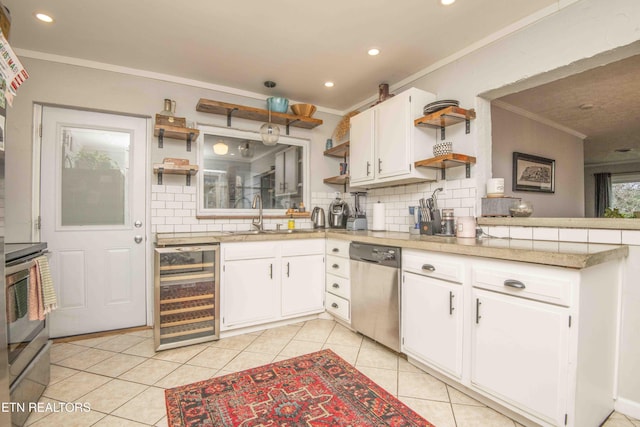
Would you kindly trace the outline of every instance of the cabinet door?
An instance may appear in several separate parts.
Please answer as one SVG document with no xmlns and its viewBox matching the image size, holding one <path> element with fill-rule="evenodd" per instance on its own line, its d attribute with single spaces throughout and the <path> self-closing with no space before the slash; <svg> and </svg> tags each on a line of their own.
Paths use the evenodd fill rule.
<svg viewBox="0 0 640 427">
<path fill-rule="evenodd" d="M 358 183 L 370 181 L 374 179 L 374 154 L 373 150 L 374 138 L 374 109 L 370 109 L 362 112 L 350 119 L 351 126 L 350 133 L 350 145 L 349 147 L 350 153 L 349 157 L 350 161 L 349 169 L 351 174 L 349 178 L 351 183 Z"/>
<path fill-rule="evenodd" d="M 275 319 L 279 315 L 278 292 L 278 283 L 279 273 L 275 258 L 267 258 L 263 259 L 256 259 L 232 261 L 225 262 L 222 277 L 222 295 L 224 303 L 223 308 L 224 312 L 223 321 L 226 327 L 238 325 L 244 325 L 261 323 Z"/>
<path fill-rule="evenodd" d="M 323 255 L 307 255 L 305 256 L 299 256 L 283 257 L 281 266 L 282 284 L 282 316 L 288 316 L 319 312 L 324 310 L 323 298 L 324 294 L 324 270 Z"/>
<path fill-rule="evenodd" d="M 462 371 L 462 313 L 463 309 L 461 285 L 410 273 L 405 273 L 402 288 L 402 304 L 401 309 L 403 334 L 403 351 L 416 358 L 459 377 Z"/>
<path fill-rule="evenodd" d="M 275 160 L 275 194 L 278 196 L 285 194 L 285 156 L 284 152 L 276 153 Z"/>
<path fill-rule="evenodd" d="M 375 171 L 377 178 L 384 178 L 404 174 L 411 172 L 410 160 L 411 132 L 413 125 L 411 118 L 410 98 L 408 94 L 401 94 L 389 99 L 377 106 L 375 129 Z"/>
<path fill-rule="evenodd" d="M 472 333 L 472 365 L 471 380 L 474 385 L 496 396 L 546 420 L 555 425 L 564 425 L 567 395 L 569 318 L 567 309 L 548 304 L 473 288 L 474 315 Z"/>
<path fill-rule="evenodd" d="M 298 191 L 298 147 L 292 147 L 284 151 L 285 174 L 284 181 L 284 194 L 296 194 Z"/>
</svg>

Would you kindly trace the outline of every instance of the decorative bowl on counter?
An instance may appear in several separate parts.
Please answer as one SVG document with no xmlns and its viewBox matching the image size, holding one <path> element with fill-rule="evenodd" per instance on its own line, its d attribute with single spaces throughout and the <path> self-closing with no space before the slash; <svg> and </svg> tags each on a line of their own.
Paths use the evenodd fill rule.
<svg viewBox="0 0 640 427">
<path fill-rule="evenodd" d="M 450 142 L 446 142 L 436 143 L 433 147 L 433 155 L 436 157 L 445 155 L 453 153 L 452 152 L 452 142 L 448 141 Z"/>
<path fill-rule="evenodd" d="M 509 209 L 511 216 L 516 217 L 528 217 L 532 215 L 533 211 L 533 207 L 530 201 L 522 201 L 518 200 L 511 205 Z"/>
<path fill-rule="evenodd" d="M 279 97 L 268 97 L 267 100 L 267 108 L 273 112 L 286 113 L 288 109 L 288 105 L 289 101 L 287 98 Z"/>
<path fill-rule="evenodd" d="M 311 104 L 292 104 L 290 107 L 292 111 L 295 115 L 306 117 L 310 117 L 314 114 L 316 110 L 316 106 L 315 106 Z"/>
</svg>

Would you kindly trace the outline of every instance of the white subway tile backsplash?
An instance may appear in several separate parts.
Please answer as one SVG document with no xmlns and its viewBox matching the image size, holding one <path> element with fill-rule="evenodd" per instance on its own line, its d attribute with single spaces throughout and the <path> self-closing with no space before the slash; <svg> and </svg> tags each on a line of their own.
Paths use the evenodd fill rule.
<svg viewBox="0 0 640 427">
<path fill-rule="evenodd" d="M 192 231 L 191 226 L 192 225 L 175 225 L 174 230 L 174 232 L 190 232 Z"/>
<path fill-rule="evenodd" d="M 196 208 L 196 202 L 188 201 L 182 203 L 182 208 L 186 209 L 195 210 Z"/>
<path fill-rule="evenodd" d="M 207 226 L 203 224 L 192 224 L 191 227 L 191 232 L 206 232 L 207 230 Z"/>
<path fill-rule="evenodd" d="M 152 185 L 152 193 L 164 193 L 166 190 L 166 186 L 162 185 Z"/>
<path fill-rule="evenodd" d="M 559 230 L 559 241 L 587 243 L 588 241 L 588 229 L 578 229 L 564 228 Z"/>
<path fill-rule="evenodd" d="M 156 200 L 151 202 L 151 209 L 165 209 L 166 207 L 166 202 L 164 201 L 160 201 Z"/>
<path fill-rule="evenodd" d="M 491 226 L 493 227 L 488 227 L 488 228 L 487 235 L 488 233 L 491 237 L 502 238 L 509 238 L 510 236 L 510 228 L 506 226 Z"/>
<path fill-rule="evenodd" d="M 166 188 L 166 192 L 169 193 L 183 193 L 183 189 L 186 187 L 180 186 L 173 186 L 167 185 Z M 189 188 L 191 187 L 187 187 L 185 188 Z"/>
<path fill-rule="evenodd" d="M 463 188 L 461 189 L 457 189 L 453 190 L 453 198 L 460 198 L 460 199 L 469 197 L 470 192 L 468 188 Z"/>
<path fill-rule="evenodd" d="M 182 192 L 185 193 L 192 194 L 196 194 L 196 187 L 194 186 L 186 186 L 185 188 L 184 186 Z"/>
<path fill-rule="evenodd" d="M 640 245 L 640 231 L 634 230 L 623 230 L 622 233 L 622 242 L 623 244 L 632 245 Z"/>
<path fill-rule="evenodd" d="M 182 202 L 168 201 L 166 202 L 165 203 L 165 207 L 168 209 L 182 209 Z"/>
<path fill-rule="evenodd" d="M 527 239 L 531 240 L 533 237 L 533 232 L 532 227 L 510 227 L 510 238 L 515 239 Z"/>
<path fill-rule="evenodd" d="M 157 216 L 162 217 L 173 217 L 174 215 L 174 210 L 172 209 L 157 209 Z"/>
<path fill-rule="evenodd" d="M 175 195 L 170 193 L 158 193 L 157 196 L 157 200 L 162 201 L 174 201 L 175 197 Z"/>
<path fill-rule="evenodd" d="M 559 239 L 559 230 L 556 228 L 533 227 L 533 240 L 558 241 Z"/>
<path fill-rule="evenodd" d="M 222 224 L 216 223 L 207 223 L 206 226 L 206 231 L 209 232 L 213 232 L 222 231 Z"/>
<path fill-rule="evenodd" d="M 588 243 L 598 243 L 621 244 L 622 242 L 622 234 L 621 230 L 595 229 L 589 229 L 588 234 Z"/>
<path fill-rule="evenodd" d="M 151 223 L 152 225 L 156 225 L 165 224 L 166 217 L 152 217 L 151 219 Z"/>
<path fill-rule="evenodd" d="M 165 224 L 169 225 L 170 224 L 174 225 L 183 223 L 181 217 L 172 216 L 170 217 L 165 217 Z"/>
<path fill-rule="evenodd" d="M 185 202 L 191 202 L 192 200 L 192 195 L 190 194 L 183 193 L 181 194 L 177 194 L 175 195 L 175 199 L 176 201 Z"/>
<path fill-rule="evenodd" d="M 156 225 L 156 232 L 161 233 L 170 233 L 174 232 L 174 226 L 172 225 Z"/>
</svg>

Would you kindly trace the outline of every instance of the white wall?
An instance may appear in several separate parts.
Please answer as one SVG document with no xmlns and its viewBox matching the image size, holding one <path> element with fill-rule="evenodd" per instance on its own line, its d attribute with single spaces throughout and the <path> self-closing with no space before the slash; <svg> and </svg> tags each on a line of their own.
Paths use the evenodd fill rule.
<svg viewBox="0 0 640 427">
<path fill-rule="evenodd" d="M 493 105 L 491 109 L 492 123 L 492 172 L 494 177 L 502 177 L 505 181 L 505 193 L 532 202 L 535 217 L 584 217 L 583 143 L 581 139 L 549 126 Z M 555 160 L 555 193 L 521 192 L 512 191 L 512 158 L 513 152 L 525 153 Z"/>
</svg>

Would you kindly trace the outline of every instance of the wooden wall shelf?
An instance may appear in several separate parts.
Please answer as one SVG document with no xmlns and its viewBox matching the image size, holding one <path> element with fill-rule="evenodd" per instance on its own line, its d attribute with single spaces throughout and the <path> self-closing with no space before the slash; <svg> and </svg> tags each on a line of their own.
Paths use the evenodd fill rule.
<svg viewBox="0 0 640 427">
<path fill-rule="evenodd" d="M 196 106 L 196 110 L 200 112 L 223 115 L 227 115 L 227 126 L 231 127 L 231 116 L 245 119 L 266 122 L 269 120 L 269 110 L 210 100 L 201 98 Z M 312 129 L 322 124 L 322 120 L 314 118 L 275 112 L 271 111 L 271 122 L 280 125 L 286 125 L 286 134 L 289 135 L 289 126 L 307 129 Z"/>
<path fill-rule="evenodd" d="M 415 167 L 424 167 L 436 169 L 440 169 L 442 174 L 442 179 L 446 179 L 446 174 L 445 169 L 465 165 L 466 167 L 466 178 L 470 178 L 470 165 L 476 163 L 476 157 L 460 154 L 452 153 L 445 155 L 414 162 Z"/>
<path fill-rule="evenodd" d="M 198 171 L 198 165 L 179 165 L 159 163 L 160 164 L 154 164 L 153 169 L 154 173 L 158 174 L 158 185 L 162 185 L 163 174 L 186 175 L 186 185 L 190 187 L 191 176 L 196 174 Z"/>
<path fill-rule="evenodd" d="M 341 175 L 333 177 L 326 178 L 322 181 L 327 184 L 345 185 L 347 184 L 349 180 L 349 175 L 347 174 L 343 174 L 345 175 Z"/>
<path fill-rule="evenodd" d="M 154 136 L 158 136 L 158 148 L 163 148 L 164 137 L 179 140 L 185 140 L 187 143 L 186 151 L 191 151 L 191 144 L 199 135 L 199 130 L 197 129 L 188 128 L 173 126 L 159 124 L 155 124 L 154 129 Z"/>
<path fill-rule="evenodd" d="M 343 158 L 347 157 L 349 154 L 349 141 L 347 141 L 343 143 L 324 151 L 324 156 Z"/>
<path fill-rule="evenodd" d="M 475 110 L 471 109 L 465 109 L 453 106 L 451 106 L 424 116 L 414 120 L 414 126 L 421 126 L 441 128 L 441 140 L 445 140 L 445 128 L 449 126 L 464 122 L 466 123 L 466 134 L 470 133 L 470 121 L 476 118 Z"/>
</svg>

